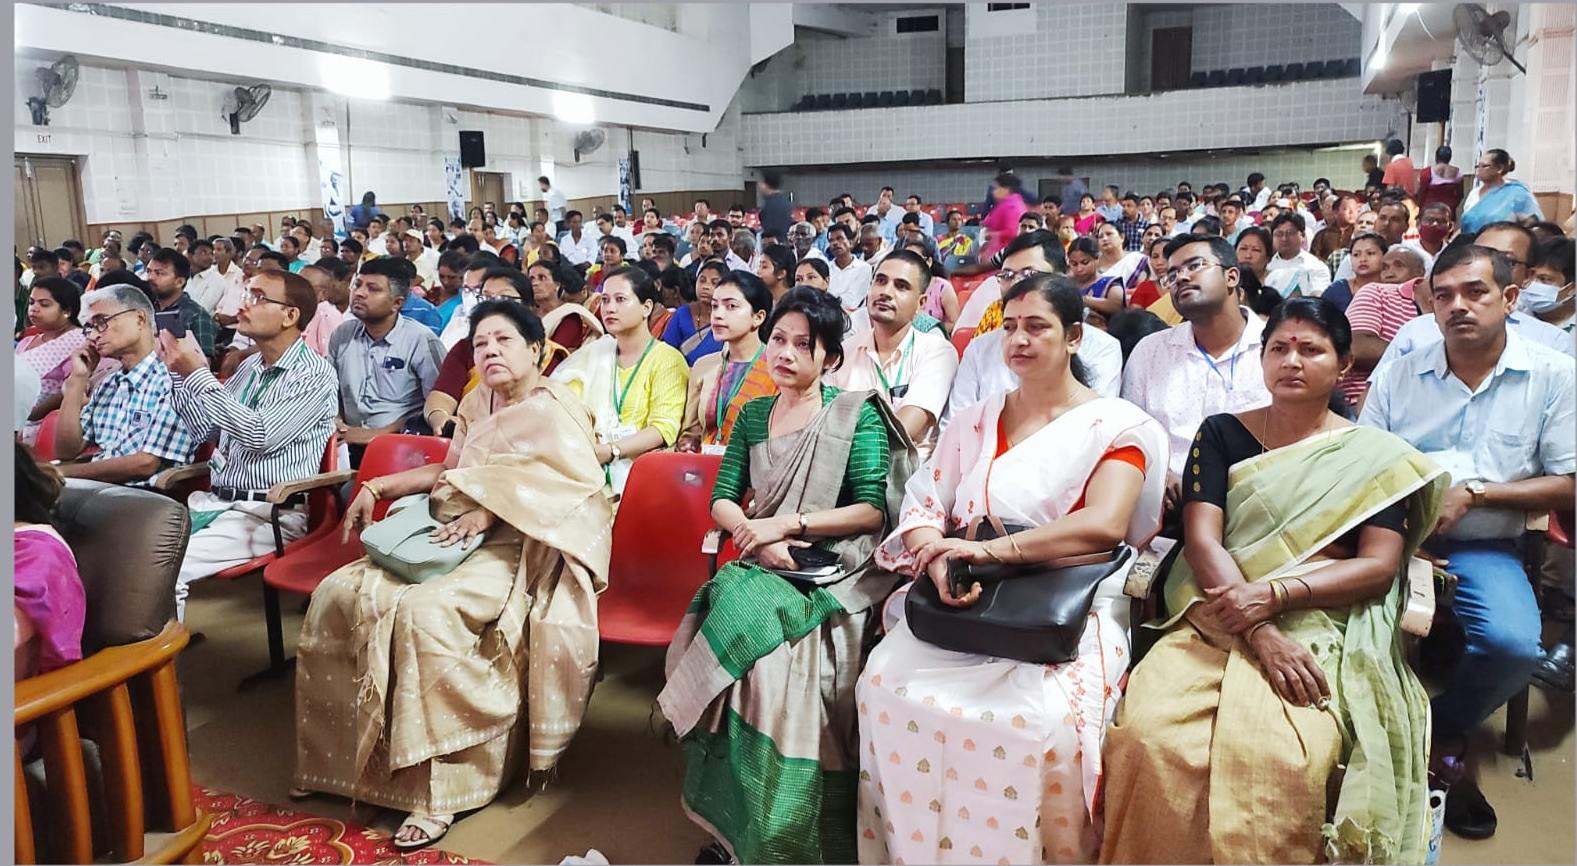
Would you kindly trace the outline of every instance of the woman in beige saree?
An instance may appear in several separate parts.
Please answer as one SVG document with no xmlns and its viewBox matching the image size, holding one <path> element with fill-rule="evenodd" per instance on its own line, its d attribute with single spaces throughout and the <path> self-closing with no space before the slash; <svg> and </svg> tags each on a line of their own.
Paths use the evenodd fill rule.
<svg viewBox="0 0 1577 866">
<path fill-rule="evenodd" d="M 397 848 L 421 847 L 441 837 L 458 813 L 483 807 L 494 798 L 522 762 L 532 771 L 552 771 L 579 725 L 592 687 L 598 652 L 596 597 L 607 585 L 611 512 L 587 410 L 561 386 L 541 378 L 537 369 L 545 338 L 540 320 L 518 303 L 491 300 L 476 307 L 471 334 L 482 384 L 461 402 L 453 445 L 445 462 L 366 482 L 346 516 L 346 533 L 367 523 L 376 501 L 430 491 L 434 517 L 450 522 L 434 536 L 442 544 L 486 534 L 485 542 L 449 575 L 411 585 L 362 558 L 330 575 L 313 594 L 298 648 L 296 796 L 320 791 L 410 812 L 395 838 Z"/>
<path fill-rule="evenodd" d="M 1377 429 L 1355 426 L 1326 407 L 1350 358 L 1351 332 L 1340 310 L 1323 299 L 1298 298 L 1278 306 L 1265 325 L 1262 367 L 1272 402 L 1267 408 L 1206 418 L 1191 447 L 1183 481 L 1184 547 L 1166 582 L 1166 633 L 1136 666 L 1105 742 L 1103 863 L 1422 863 L 1430 830 L 1426 782 L 1430 704 L 1404 657 L 1400 624 L 1409 558 L 1434 524 L 1446 477 L 1437 466 L 1401 439 Z"/>
</svg>

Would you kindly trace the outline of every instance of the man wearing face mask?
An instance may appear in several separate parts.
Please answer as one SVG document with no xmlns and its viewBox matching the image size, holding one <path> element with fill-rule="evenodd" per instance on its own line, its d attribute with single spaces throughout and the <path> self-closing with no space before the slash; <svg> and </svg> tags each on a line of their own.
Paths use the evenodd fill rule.
<svg viewBox="0 0 1577 866">
<path fill-rule="evenodd" d="M 1570 237 L 1556 237 L 1547 241 L 1538 248 L 1536 261 L 1532 267 L 1531 279 L 1525 285 L 1519 297 L 1518 310 L 1529 313 L 1544 322 L 1559 328 L 1569 335 L 1574 332 L 1574 316 L 1577 312 L 1577 305 L 1574 301 L 1574 249 L 1577 245 Z"/>
<path fill-rule="evenodd" d="M 1530 230 L 1516 223 L 1504 222 L 1487 225 L 1475 237 L 1464 240 L 1502 252 L 1511 264 L 1511 284 L 1520 287 L 1527 284 L 1533 275 L 1530 263 L 1538 250 L 1536 238 Z M 1403 325 L 1391 340 L 1370 378 L 1371 385 L 1384 368 L 1395 360 L 1440 341 L 1441 334 L 1429 307 L 1421 305 L 1423 314 Z M 1577 355 L 1571 335 L 1561 329 L 1517 308 L 1506 315 L 1506 326 L 1528 341 L 1561 351 L 1569 356 Z"/>
<path fill-rule="evenodd" d="M 488 270 L 502 265 L 502 261 L 493 255 L 479 252 L 469 258 L 463 268 L 460 292 L 460 304 L 440 333 L 440 339 L 446 353 L 457 343 L 469 337 L 470 313 L 482 299 L 482 275 Z"/>
<path fill-rule="evenodd" d="M 1418 217 L 1418 229 L 1419 239 L 1415 242 L 1410 240 L 1402 242 L 1404 246 L 1416 249 L 1425 254 L 1426 273 L 1433 258 L 1439 255 L 1456 229 L 1453 213 L 1449 206 L 1441 202 L 1431 202 L 1420 209 Z"/>
</svg>

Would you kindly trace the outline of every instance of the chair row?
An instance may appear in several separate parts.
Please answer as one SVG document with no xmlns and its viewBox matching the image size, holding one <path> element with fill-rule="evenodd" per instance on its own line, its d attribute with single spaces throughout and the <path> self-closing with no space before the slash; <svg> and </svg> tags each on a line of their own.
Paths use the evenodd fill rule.
<svg viewBox="0 0 1577 866">
<path fill-rule="evenodd" d="M 797 111 L 811 111 L 941 104 L 944 98 L 940 89 L 853 92 L 832 94 L 809 94 L 801 97 L 792 110 Z"/>
<path fill-rule="evenodd" d="M 1188 85 L 1191 89 L 1204 88 L 1354 77 L 1360 75 L 1361 63 L 1357 57 L 1319 62 L 1279 64 L 1193 72 Z"/>
</svg>

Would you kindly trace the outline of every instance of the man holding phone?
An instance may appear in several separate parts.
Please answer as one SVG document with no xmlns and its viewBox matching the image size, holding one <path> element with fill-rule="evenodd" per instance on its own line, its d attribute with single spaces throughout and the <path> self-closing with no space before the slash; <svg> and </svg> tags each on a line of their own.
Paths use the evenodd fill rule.
<svg viewBox="0 0 1577 866">
<path fill-rule="evenodd" d="M 144 270 L 144 276 L 154 291 L 158 331 L 171 333 L 176 338 L 184 337 L 185 332 L 191 332 L 206 358 L 212 359 L 215 355 L 216 322 L 208 310 L 186 293 L 185 288 L 191 275 L 190 263 L 185 254 L 167 248 L 156 251 Z"/>
<path fill-rule="evenodd" d="M 166 365 L 155 355 L 154 306 L 138 287 L 118 283 L 88 293 L 83 299 L 83 323 L 89 340 L 72 358 L 71 371 L 64 384 L 54 446 L 61 461 L 72 461 L 92 445 L 99 449 L 89 463 L 62 462 L 58 467 L 64 476 L 144 487 L 152 476 L 170 466 L 190 462 L 196 443 L 173 409 L 171 381 Z M 101 357 L 120 361 L 121 369 L 106 378 L 88 397 L 89 381 Z"/>
<path fill-rule="evenodd" d="M 158 335 L 158 354 L 169 368 L 173 383 L 173 405 L 188 431 L 199 439 L 216 440 L 217 447 L 210 461 L 210 490 L 193 493 L 188 499 L 193 531 L 179 574 L 176 592 L 177 616 L 182 617 L 190 584 L 275 549 L 268 492 L 276 485 L 316 475 L 335 423 L 337 381 L 331 364 L 308 347 L 300 335 L 315 313 L 318 299 L 310 283 L 297 274 L 263 270 L 249 281 L 247 297 L 238 316 L 237 331 L 255 343 L 258 352 L 245 359 L 225 384 L 214 378 L 194 334 L 179 338 L 167 330 Z M 279 517 L 282 538 L 287 543 L 304 535 L 309 520 L 304 493 L 281 503 Z"/>
</svg>

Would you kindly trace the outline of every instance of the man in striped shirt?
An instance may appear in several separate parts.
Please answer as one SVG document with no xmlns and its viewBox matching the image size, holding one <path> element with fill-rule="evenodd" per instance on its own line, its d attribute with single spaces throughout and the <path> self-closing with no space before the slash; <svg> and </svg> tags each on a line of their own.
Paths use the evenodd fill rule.
<svg viewBox="0 0 1577 866">
<path fill-rule="evenodd" d="M 300 335 L 315 313 L 318 298 L 309 281 L 289 272 L 265 271 L 253 277 L 238 317 L 237 332 L 253 341 L 259 351 L 243 360 L 233 376 L 223 385 L 209 372 L 206 360 L 194 341 L 159 333 L 159 355 L 172 373 L 174 409 L 195 439 L 218 442 L 210 463 L 210 491 L 194 492 L 188 500 L 193 531 L 179 575 L 176 593 L 177 615 L 182 620 L 190 583 L 275 550 L 268 491 L 276 485 L 317 474 L 337 415 L 337 382 L 333 366 L 308 347 Z M 279 515 L 281 534 L 287 543 L 305 534 L 308 518 L 305 497 L 285 504 Z"/>
</svg>

